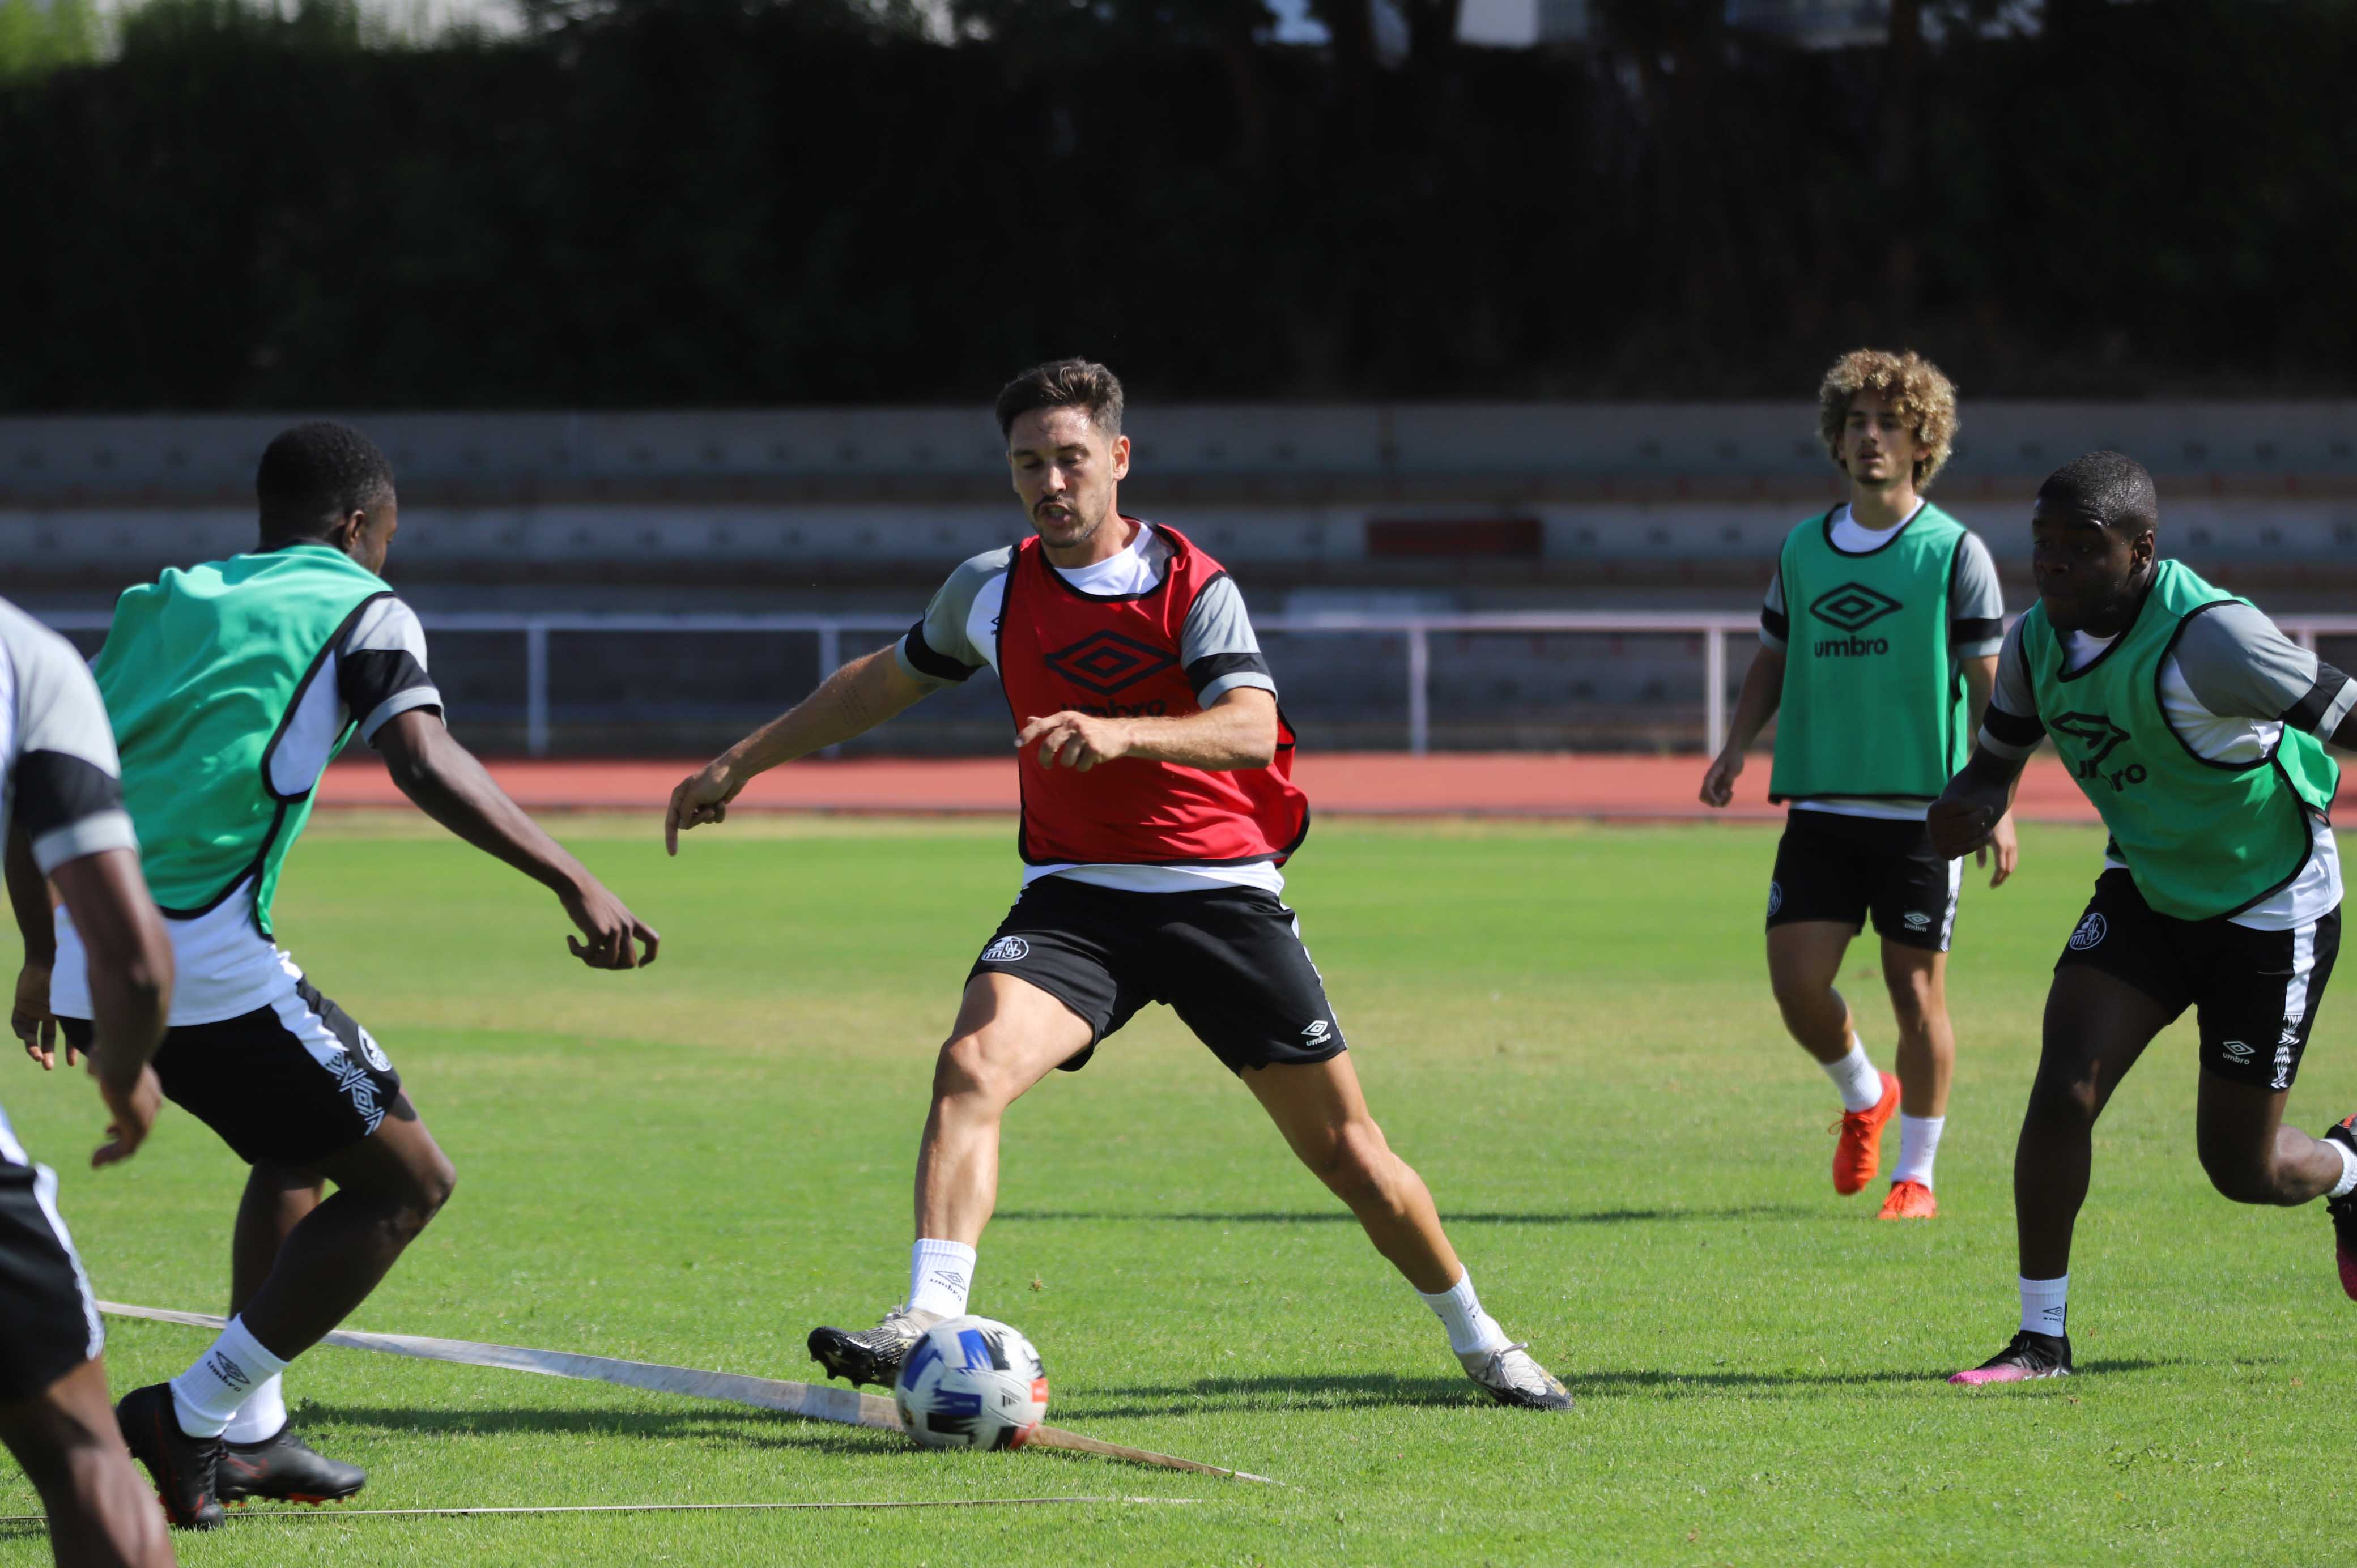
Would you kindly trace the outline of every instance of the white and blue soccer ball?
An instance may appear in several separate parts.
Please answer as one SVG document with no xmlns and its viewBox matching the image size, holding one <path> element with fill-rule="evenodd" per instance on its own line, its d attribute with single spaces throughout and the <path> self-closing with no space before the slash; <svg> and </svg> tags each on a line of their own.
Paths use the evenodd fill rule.
<svg viewBox="0 0 2357 1568">
<path fill-rule="evenodd" d="M 927 1447 L 998 1449 L 1019 1447 L 1028 1441 L 1045 1415 L 1049 1386 L 1038 1351 L 1020 1332 L 1003 1323 L 972 1315 L 946 1320 L 930 1328 L 907 1353 L 895 1385 L 894 1397 L 904 1430 L 917 1443 Z"/>
</svg>

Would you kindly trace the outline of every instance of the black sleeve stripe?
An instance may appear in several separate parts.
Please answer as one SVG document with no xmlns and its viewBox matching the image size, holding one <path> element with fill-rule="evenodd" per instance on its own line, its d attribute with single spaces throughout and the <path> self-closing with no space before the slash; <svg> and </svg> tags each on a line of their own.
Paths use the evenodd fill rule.
<svg viewBox="0 0 2357 1568">
<path fill-rule="evenodd" d="M 2306 694 L 2280 715 L 2282 723 L 2306 732 L 2314 733 L 2341 696 L 2350 678 L 2335 668 L 2319 660 L 2317 679 Z"/>
<path fill-rule="evenodd" d="M 404 650 L 367 650 L 339 654 L 337 675 L 339 693 L 353 719 L 363 721 L 386 701 L 404 692 L 434 686 L 434 682 L 414 655 Z"/>
<path fill-rule="evenodd" d="M 2006 625 L 2001 618 L 1962 618 L 1952 621 L 1952 640 L 1957 644 L 1984 642 L 2002 637 Z"/>
<path fill-rule="evenodd" d="M 1790 632 L 1789 617 L 1784 613 L 1763 607 L 1760 618 L 1760 624 L 1764 631 L 1779 642 L 1789 641 Z"/>
<path fill-rule="evenodd" d="M 909 661 L 920 673 L 933 679 L 962 683 L 976 672 L 976 668 L 933 650 L 924 639 L 922 619 L 911 626 L 902 644 Z"/>
<path fill-rule="evenodd" d="M 1223 653 L 1204 655 L 1189 663 L 1184 671 L 1198 699 L 1209 685 L 1224 677 L 1240 673 L 1268 675 L 1269 671 L 1265 660 L 1259 652 Z"/>
<path fill-rule="evenodd" d="M 81 757 L 56 751 L 32 751 L 18 757 L 16 770 L 16 814 L 28 837 L 34 840 L 88 818 L 122 808 L 121 784 L 115 776 Z"/>
<path fill-rule="evenodd" d="M 2017 715 L 1993 704 L 1986 708 L 1984 724 L 1991 736 L 2005 745 L 2020 747 L 2032 747 L 2045 737 L 2046 728 L 2039 717 Z"/>
</svg>

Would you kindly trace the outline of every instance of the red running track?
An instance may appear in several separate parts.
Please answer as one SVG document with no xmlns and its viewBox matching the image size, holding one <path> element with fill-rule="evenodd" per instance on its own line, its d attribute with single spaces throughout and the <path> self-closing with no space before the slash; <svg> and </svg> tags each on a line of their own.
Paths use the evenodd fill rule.
<svg viewBox="0 0 2357 1568">
<path fill-rule="evenodd" d="M 1738 784 L 1736 803 L 1724 812 L 1709 812 L 1695 798 L 1705 762 L 1698 757 L 1594 755 L 1333 753 L 1303 755 L 1296 771 L 1317 812 L 1336 814 L 1770 821 L 1783 814 L 1764 799 L 1770 769 L 1766 757 L 1755 757 Z M 984 758 L 809 761 L 776 769 L 751 783 L 737 803 L 740 809 L 869 814 L 1013 812 L 1018 804 L 1013 758 Z M 518 801 L 533 810 L 658 810 L 696 761 L 511 760 L 490 763 L 492 775 Z M 2027 770 L 2017 809 L 2027 821 L 2092 822 L 2096 815 L 2055 758 L 2041 756 Z M 354 759 L 331 767 L 320 796 L 325 807 L 400 806 L 404 800 L 380 766 Z"/>
</svg>

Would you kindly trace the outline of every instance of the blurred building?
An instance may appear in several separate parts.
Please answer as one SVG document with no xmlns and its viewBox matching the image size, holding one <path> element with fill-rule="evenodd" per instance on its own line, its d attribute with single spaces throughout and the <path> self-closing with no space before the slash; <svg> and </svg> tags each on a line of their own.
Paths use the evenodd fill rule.
<svg viewBox="0 0 2357 1568">
<path fill-rule="evenodd" d="M 533 658 L 544 695 L 540 731 L 558 751 L 706 750 L 806 691 L 827 648 L 856 654 L 908 625 L 957 561 L 1026 535 L 986 409 L 356 415 L 397 465 L 404 512 L 390 575 L 427 618 L 473 618 L 434 635 L 435 664 L 462 732 L 494 748 L 524 744 Z M 1135 409 L 1127 510 L 1181 528 L 1232 568 L 1264 620 L 1572 611 L 1751 617 L 1787 530 L 1842 498 L 1807 404 L 1152 406 Z M 2080 451 L 2115 446 L 2146 461 L 2162 483 L 2166 549 L 2277 613 L 2344 611 L 2357 587 L 2357 404 L 2049 404 L 1976 402 L 1935 499 L 1989 540 L 2015 604 L 2027 602 L 2027 504 L 2042 476 Z M 251 545 L 253 466 L 280 415 L 0 419 L 0 582 L 30 608 L 100 618 L 124 584 Z M 1693 747 L 1702 736 L 1704 639 L 1692 633 L 1584 634 L 1437 633 L 1426 644 L 1430 734 L 1436 746 Z M 1269 637 L 1290 712 L 1321 746 L 1400 745 L 1412 655 L 1398 633 L 1297 629 Z M 1005 711 L 986 677 L 925 706 L 882 739 L 895 749 L 966 750 L 1003 745 Z M 850 617 L 831 643 L 814 629 L 711 631 L 638 620 L 626 634 L 573 627 L 526 638 L 530 617 Z M 1738 635 L 1727 674 L 1739 680 L 1750 645 Z"/>
</svg>

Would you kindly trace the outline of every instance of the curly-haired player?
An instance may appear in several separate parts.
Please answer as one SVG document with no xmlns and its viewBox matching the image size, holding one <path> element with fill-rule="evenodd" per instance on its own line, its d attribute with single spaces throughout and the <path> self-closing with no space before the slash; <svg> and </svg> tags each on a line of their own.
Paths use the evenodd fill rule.
<svg viewBox="0 0 2357 1568">
<path fill-rule="evenodd" d="M 1843 1102 L 1832 1176 L 1838 1194 L 1857 1194 L 1877 1176 L 1886 1123 L 1899 1112 L 1903 1143 L 1880 1219 L 1934 1218 L 1933 1174 L 1955 1047 L 1943 994 L 1962 868 L 1934 854 L 1924 825 L 1927 810 L 1964 759 L 1990 692 L 2004 624 L 2000 584 L 1982 541 L 1922 497 L 1949 456 L 1957 425 L 1954 388 L 1935 366 L 1915 354 L 1857 349 L 1835 362 L 1820 387 L 1820 435 L 1849 482 L 1850 500 L 1793 528 L 1782 549 L 1761 616 L 1761 648 L 1745 681 L 1723 749 L 1706 773 L 1700 798 L 1714 808 L 1728 805 L 1749 746 L 1772 715 L 1779 718 L 1770 800 L 1792 804 L 1766 905 L 1770 983 L 1788 1030 L 1833 1079 Z M 1897 1023 L 1896 1076 L 1877 1069 L 1858 1038 L 1853 1012 L 1835 985 L 1846 949 L 1870 917 L 1881 941 L 1882 969 Z M 1995 824 L 1993 886 L 2010 875 L 2018 854 L 2009 817 Z"/>
</svg>

